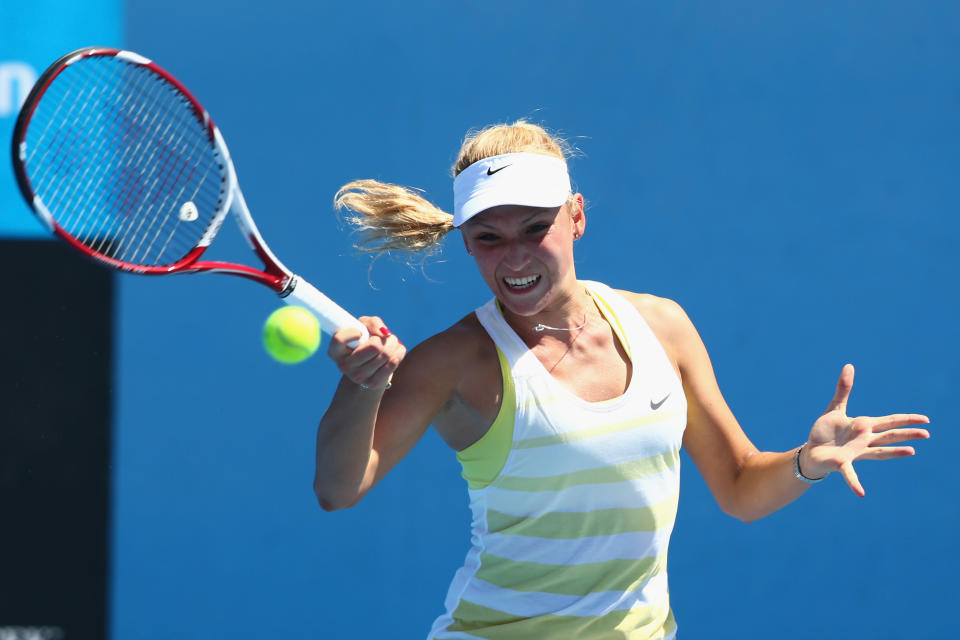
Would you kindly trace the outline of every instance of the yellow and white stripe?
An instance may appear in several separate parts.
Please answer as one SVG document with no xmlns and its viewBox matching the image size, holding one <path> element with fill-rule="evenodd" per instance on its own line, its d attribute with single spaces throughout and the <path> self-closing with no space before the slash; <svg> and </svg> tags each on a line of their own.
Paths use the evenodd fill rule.
<svg viewBox="0 0 960 640">
<path fill-rule="evenodd" d="M 598 404 L 582 400 L 554 379 L 503 319 L 494 300 L 475 313 L 497 346 L 504 373 L 506 402 L 514 398 L 512 410 L 505 406 L 484 442 L 458 454 L 468 479 L 472 514 L 472 548 L 454 578 L 445 601 L 446 611 L 435 623 L 428 638 L 465 640 L 510 638 L 673 639 L 676 629 L 669 603 L 666 568 L 667 549 L 676 514 L 679 489 L 679 451 L 686 420 L 686 402 L 681 384 L 663 349 L 641 315 L 628 301 L 601 283 L 584 282 L 632 360 L 631 381 L 624 395 Z M 477 471 L 492 459 L 495 471 Z"/>
</svg>

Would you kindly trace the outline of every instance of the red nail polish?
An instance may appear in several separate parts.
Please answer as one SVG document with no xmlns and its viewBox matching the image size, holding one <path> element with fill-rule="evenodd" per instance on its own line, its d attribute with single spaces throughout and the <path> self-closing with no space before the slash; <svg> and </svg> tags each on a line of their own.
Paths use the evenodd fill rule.
<svg viewBox="0 0 960 640">
<path fill-rule="evenodd" d="M 389 329 L 385 326 L 380 328 L 380 332 L 382 336 L 387 337 L 391 335 L 392 335 Z"/>
</svg>

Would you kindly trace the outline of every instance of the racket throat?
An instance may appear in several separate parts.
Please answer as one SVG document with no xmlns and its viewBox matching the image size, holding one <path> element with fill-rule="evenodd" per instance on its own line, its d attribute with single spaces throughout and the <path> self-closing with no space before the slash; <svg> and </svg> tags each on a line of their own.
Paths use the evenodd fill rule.
<svg viewBox="0 0 960 640">
<path fill-rule="evenodd" d="M 280 272 L 265 272 L 253 267 L 235 263 L 214 261 L 202 261 L 180 272 L 208 272 L 239 276 L 263 284 L 281 295 L 284 290 L 290 286 L 291 275 Z"/>
<path fill-rule="evenodd" d="M 279 296 L 285 299 L 295 290 L 300 280 L 297 275 L 288 275 L 285 280 L 282 287 L 278 292 Z"/>
</svg>

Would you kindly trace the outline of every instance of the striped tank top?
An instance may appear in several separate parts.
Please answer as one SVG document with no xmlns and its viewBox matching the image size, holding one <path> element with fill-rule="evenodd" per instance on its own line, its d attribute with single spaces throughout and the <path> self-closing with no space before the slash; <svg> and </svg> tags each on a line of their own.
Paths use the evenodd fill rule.
<svg viewBox="0 0 960 640">
<path fill-rule="evenodd" d="M 472 522 L 471 550 L 452 581 L 445 602 L 446 612 L 434 622 L 429 640 L 521 639 L 640 640 L 674 638 L 676 629 L 669 603 L 666 568 L 668 543 L 677 512 L 679 485 L 679 452 L 686 421 L 686 402 L 682 385 L 658 340 L 633 304 L 603 284 L 583 281 L 631 360 L 632 374 L 626 393 L 608 401 L 588 402 L 575 395 L 552 376 L 504 320 L 494 299 L 475 312 L 496 345 L 505 385 L 500 413 L 490 430 L 477 442 L 458 454 L 468 483 Z"/>
</svg>

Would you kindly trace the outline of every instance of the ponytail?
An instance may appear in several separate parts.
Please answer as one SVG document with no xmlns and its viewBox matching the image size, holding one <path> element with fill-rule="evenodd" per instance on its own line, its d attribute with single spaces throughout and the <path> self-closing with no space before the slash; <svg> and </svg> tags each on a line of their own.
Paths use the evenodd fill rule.
<svg viewBox="0 0 960 640">
<path fill-rule="evenodd" d="M 359 230 L 359 237 L 356 247 L 362 251 L 376 253 L 395 251 L 429 254 L 435 251 L 443 236 L 453 229 L 453 216 L 438 208 L 413 189 L 372 180 L 357 180 L 344 185 L 335 196 L 334 204 L 337 210 L 349 209 L 354 215 L 346 215 L 346 220 Z"/>
<path fill-rule="evenodd" d="M 442 238 L 453 229 L 453 216 L 437 207 L 413 189 L 373 180 L 356 180 L 345 185 L 335 194 L 334 203 L 337 210 L 347 209 L 353 213 L 344 218 L 359 231 L 356 246 L 361 251 L 376 253 L 396 251 L 421 254 L 425 257 L 436 251 Z M 574 151 L 560 136 L 554 136 L 538 125 L 520 120 L 514 123 L 494 125 L 467 135 L 452 169 L 454 177 L 473 163 L 488 157 L 515 152 L 541 153 L 565 160 Z"/>
</svg>

